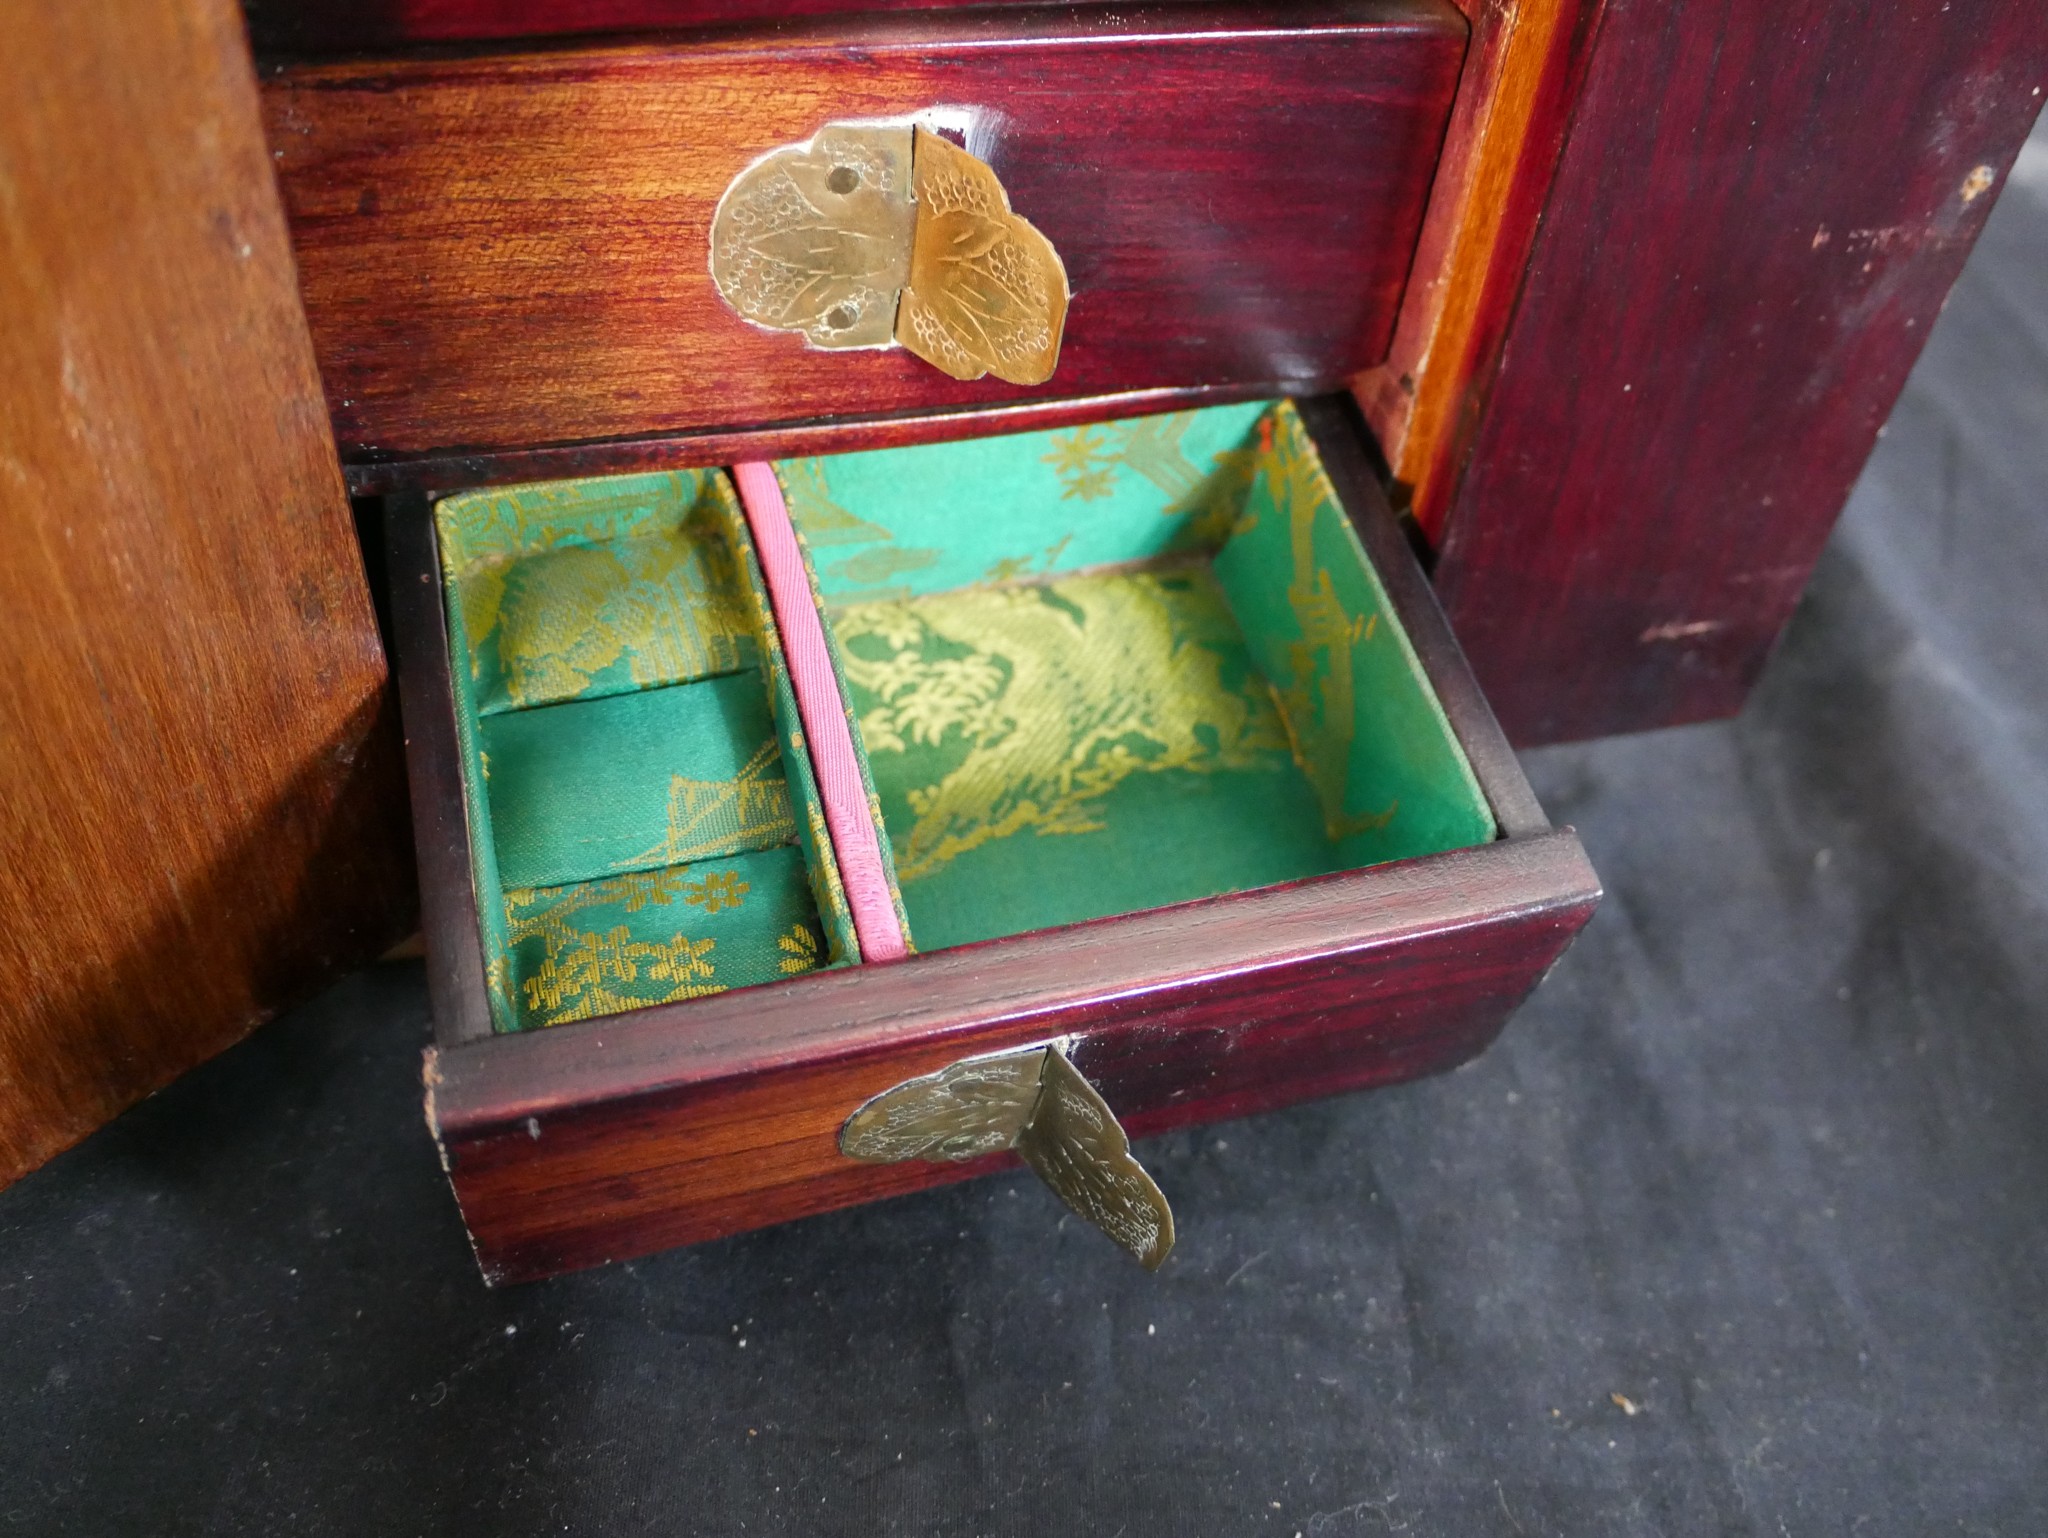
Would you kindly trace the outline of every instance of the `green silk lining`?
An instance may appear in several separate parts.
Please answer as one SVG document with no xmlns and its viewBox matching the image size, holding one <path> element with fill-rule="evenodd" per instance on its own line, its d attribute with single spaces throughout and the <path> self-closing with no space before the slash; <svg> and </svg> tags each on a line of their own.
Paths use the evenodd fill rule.
<svg viewBox="0 0 2048 1538">
<path fill-rule="evenodd" d="M 1286 729 L 1209 570 L 1199 564 L 1162 571 L 1110 572 L 850 608 L 836 616 L 911 920 L 925 947 L 945 946 L 1266 884 L 1342 867 L 1291 757 Z"/>
<path fill-rule="evenodd" d="M 773 980 L 858 955 L 794 702 L 743 519 L 726 477 L 706 470 L 464 493 L 436 505 L 459 735 L 493 1026 L 500 1031 L 546 1025 Z"/>
<path fill-rule="evenodd" d="M 795 825 L 767 693 L 758 669 L 690 683 L 483 717 L 481 733 L 500 876 L 508 888 L 555 885 L 767 848 L 795 840 Z"/>
<path fill-rule="evenodd" d="M 468 640 L 475 709 L 481 714 L 633 691 L 739 670 L 757 663 L 757 643 L 721 517 L 721 477 L 703 472 L 634 476 L 473 492 L 440 503 L 443 561 L 453 609 Z"/>
<path fill-rule="evenodd" d="M 863 602 L 844 584 L 833 614 L 910 921 L 925 948 L 952 945 L 1481 843 L 1495 836 L 1492 814 L 1291 405 L 1283 403 L 947 446 L 961 547 L 918 567 L 897 561 L 891 599 Z M 919 448 L 806 462 L 801 514 L 842 544 L 900 553 L 932 534 Z M 967 570 L 989 580 L 943 585 Z M 828 593 L 836 569 L 820 561 Z"/>
<path fill-rule="evenodd" d="M 771 981 L 813 969 L 822 962 L 822 941 L 801 850 L 787 843 L 781 847 L 566 886 L 509 890 L 505 895 L 511 972 L 522 1024 L 544 1026 Z"/>
<path fill-rule="evenodd" d="M 1481 843 L 1496 834 L 1490 810 L 1291 405 L 1234 406 L 1050 432 L 778 464 L 820 601 L 908 931 L 927 950 Z M 496 1028 L 549 1025 L 797 974 L 858 956 L 769 604 L 738 504 L 722 474 L 690 472 L 470 493 L 438 504 L 458 717 Z"/>
<path fill-rule="evenodd" d="M 1471 846 L 1495 836 L 1492 813 L 1376 575 L 1293 408 L 1284 405 L 1262 424 L 1257 469 L 1239 519 L 1212 566 L 1260 671 L 1269 680 L 1340 866 L 1351 868 Z"/>
<path fill-rule="evenodd" d="M 822 596 L 829 605 L 933 594 L 991 581 L 1012 580 L 1214 548 L 1235 517 L 1251 474 L 1253 428 L 1268 407 L 1250 403 L 1044 432 L 782 462 L 777 466 L 793 521 L 810 547 Z"/>
</svg>

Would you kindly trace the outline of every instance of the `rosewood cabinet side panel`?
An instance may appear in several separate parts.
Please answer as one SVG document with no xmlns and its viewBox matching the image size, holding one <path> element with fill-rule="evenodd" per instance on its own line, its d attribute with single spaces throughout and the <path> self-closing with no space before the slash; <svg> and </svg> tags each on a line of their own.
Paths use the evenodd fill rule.
<svg viewBox="0 0 2048 1538">
<path fill-rule="evenodd" d="M 674 1009 L 439 1051 L 428 1063 L 429 1102 L 445 1161 L 488 1279 L 508 1282 L 692 1242 L 957 1179 L 995 1165 L 858 1165 L 837 1152 L 843 1120 L 872 1094 L 964 1056 L 1072 1034 L 1074 1059 L 1138 1135 L 1443 1070 L 1481 1051 L 1591 912 L 1599 889 L 1572 835 L 1557 833 L 1344 878 L 1333 878 L 783 984 Z"/>
<path fill-rule="evenodd" d="M 1463 20 L 1444 0 L 1363 0 L 1272 12 L 1233 5 L 930 14 L 559 52 L 291 67 L 269 80 L 265 106 L 313 332 L 344 456 L 353 459 L 549 445 L 1157 389 L 1239 385 L 1333 387 L 1385 353 L 1466 42 Z M 726 186 L 755 158 L 837 119 L 896 117 L 938 107 L 957 109 L 1016 206 L 1061 252 L 1073 292 L 1058 371 L 1046 387 L 955 381 L 902 350 L 822 351 L 742 322 L 715 291 L 707 264 L 709 221 Z"/>
<path fill-rule="evenodd" d="M 1701 720 L 1737 711 L 1776 638 L 2039 108 L 2048 71 L 2048 10 L 2034 0 L 1954 0 L 1948 4 L 1857 6 L 1826 0 L 1609 0 L 1519 299 L 1443 528 L 1436 582 L 1475 672 L 1515 741 L 1531 744 Z"/>
</svg>

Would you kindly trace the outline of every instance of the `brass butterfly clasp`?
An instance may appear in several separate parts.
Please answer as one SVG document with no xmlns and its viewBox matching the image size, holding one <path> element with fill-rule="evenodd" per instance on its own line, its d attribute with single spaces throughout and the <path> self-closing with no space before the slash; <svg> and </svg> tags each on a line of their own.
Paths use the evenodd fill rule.
<svg viewBox="0 0 2048 1538">
<path fill-rule="evenodd" d="M 862 1162 L 895 1162 L 914 1158 L 937 1162 L 962 1162 L 1014 1149 L 1072 1211 L 1096 1226 L 1151 1270 L 1164 1262 L 1176 1239 L 1172 1214 L 1163 1192 L 1130 1154 L 1127 1136 L 1102 1097 L 1055 1044 L 962 1060 L 936 1073 L 908 1080 L 866 1102 L 844 1124 L 839 1141 L 843 1153 Z"/>
<path fill-rule="evenodd" d="M 741 317 L 765 328 L 797 332 L 822 349 L 902 346 L 959 380 L 991 374 L 1019 386 L 1045 382 L 1056 367 L 1069 295 L 1064 265 L 1046 237 L 1016 212 L 995 173 L 976 157 L 920 124 L 842 122 L 827 125 L 806 142 L 776 149 L 738 174 L 719 202 L 711 230 L 711 273 L 720 293 Z"/>
</svg>

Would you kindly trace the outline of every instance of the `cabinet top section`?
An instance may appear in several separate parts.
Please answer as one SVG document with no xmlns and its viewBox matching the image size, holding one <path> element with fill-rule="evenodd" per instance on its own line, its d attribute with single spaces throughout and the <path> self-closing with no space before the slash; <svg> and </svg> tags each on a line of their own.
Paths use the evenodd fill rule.
<svg viewBox="0 0 2048 1538">
<path fill-rule="evenodd" d="M 344 458 L 363 463 L 943 413 L 963 414 L 1140 392 L 1328 389 L 1384 356 L 1411 262 L 1465 47 L 1464 21 L 1440 0 L 1267 11 L 1236 6 L 914 13 L 604 46 L 292 65 L 269 74 L 265 118 L 296 247 L 305 302 Z M 957 141 L 994 169 L 1015 211 L 1059 251 L 1072 291 L 1056 373 L 1039 385 L 949 378 L 903 351 L 826 350 L 740 318 L 711 275 L 712 218 L 734 179 L 769 153 L 846 120 L 916 121 Z"/>
</svg>

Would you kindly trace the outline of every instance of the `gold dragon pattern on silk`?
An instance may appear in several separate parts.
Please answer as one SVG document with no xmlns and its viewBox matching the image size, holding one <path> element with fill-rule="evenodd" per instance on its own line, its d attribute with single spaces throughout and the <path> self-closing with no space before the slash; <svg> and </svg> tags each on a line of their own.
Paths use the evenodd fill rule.
<svg viewBox="0 0 2048 1538">
<path fill-rule="evenodd" d="M 1378 812 L 1352 813 L 1345 811 L 1357 717 L 1352 648 L 1375 637 L 1379 616 L 1352 614 L 1336 591 L 1330 570 L 1318 561 L 1313 538 L 1319 518 L 1343 517 L 1320 461 L 1297 416 L 1290 410 L 1271 414 L 1261 422 L 1258 461 L 1277 513 L 1288 521 L 1291 561 L 1286 597 L 1302 638 L 1288 646 L 1288 675 L 1274 684 L 1293 756 L 1316 791 L 1331 841 L 1385 826 L 1398 811 L 1398 800 Z"/>
<path fill-rule="evenodd" d="M 966 756 L 935 781 L 908 793 L 915 824 L 893 834 L 899 878 L 907 883 L 994 839 L 1028 830 L 1045 835 L 1099 831 L 1103 826 L 1093 806 L 1131 775 L 1175 769 L 1206 772 L 1248 767 L 1287 749 L 1272 698 L 1255 677 L 1226 678 L 1222 649 L 1232 640 L 1227 612 L 1206 573 L 1182 571 L 1094 574 L 1016 588 L 970 590 L 911 602 L 858 605 L 837 615 L 849 681 L 869 701 L 859 721 L 870 755 L 928 750 Z"/>
</svg>

